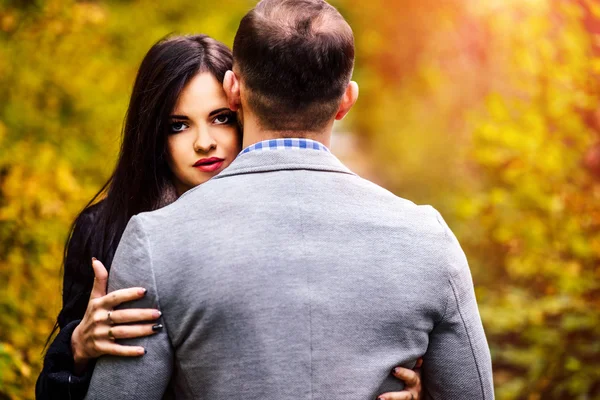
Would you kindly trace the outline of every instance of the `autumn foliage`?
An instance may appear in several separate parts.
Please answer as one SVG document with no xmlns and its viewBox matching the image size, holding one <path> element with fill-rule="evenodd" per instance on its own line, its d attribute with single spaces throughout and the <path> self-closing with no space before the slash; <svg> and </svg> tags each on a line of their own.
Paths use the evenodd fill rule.
<svg viewBox="0 0 600 400">
<path fill-rule="evenodd" d="M 494 1 L 434 0 L 372 1 L 342 0 L 334 2 L 354 27 L 358 59 L 354 78 L 362 86 L 359 102 L 338 132 L 355 139 L 346 160 L 361 173 L 414 202 L 432 204 L 442 212 L 462 243 L 470 261 L 483 320 L 492 351 L 497 399 L 600 399 L 600 3 L 595 0 L 514 0 Z M 114 1 L 34 0 L 0 2 L 0 399 L 32 399 L 45 341 L 60 307 L 61 261 L 64 242 L 73 218 L 109 176 L 118 150 L 121 126 L 137 66 L 152 43 L 170 32 L 203 32 L 230 44 L 238 22 L 253 1 Z"/>
</svg>

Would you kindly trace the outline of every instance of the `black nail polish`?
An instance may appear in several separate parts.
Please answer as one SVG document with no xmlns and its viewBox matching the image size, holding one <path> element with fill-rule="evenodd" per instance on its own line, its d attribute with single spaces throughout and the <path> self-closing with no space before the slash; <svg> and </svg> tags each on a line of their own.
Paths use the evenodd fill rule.
<svg viewBox="0 0 600 400">
<path fill-rule="evenodd" d="M 396 367 L 395 366 L 392 370 L 392 374 L 394 374 L 394 375 L 398 373 L 398 368 Z"/>
<path fill-rule="evenodd" d="M 152 328 L 153 331 L 157 331 L 163 328 L 163 325 L 161 324 L 156 324 L 158 325 L 154 325 Z"/>
<path fill-rule="evenodd" d="M 147 354 L 147 350 L 145 348 L 144 353 L 145 354 Z"/>
<path fill-rule="evenodd" d="M 146 295 L 147 293 L 147 289 L 144 289 L 143 295 Z"/>
</svg>

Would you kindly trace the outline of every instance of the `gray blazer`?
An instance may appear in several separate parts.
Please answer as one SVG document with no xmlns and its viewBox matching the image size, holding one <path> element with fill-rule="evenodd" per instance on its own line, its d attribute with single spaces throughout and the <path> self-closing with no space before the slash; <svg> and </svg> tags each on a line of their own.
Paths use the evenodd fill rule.
<svg viewBox="0 0 600 400">
<path fill-rule="evenodd" d="M 423 375 L 425 399 L 494 399 L 490 355 L 476 303 L 471 275 L 463 251 L 438 212 L 430 206 L 417 206 L 350 172 L 335 156 L 323 151 L 303 149 L 281 149 L 250 152 L 239 156 L 225 171 L 205 184 L 190 190 L 169 206 L 131 218 L 114 257 L 108 291 L 137 286 L 149 289 L 144 299 L 125 305 L 129 307 L 156 307 L 163 311 L 163 330 L 152 336 L 122 342 L 144 346 L 148 354 L 138 358 L 101 356 L 95 368 L 87 399 L 160 399 L 167 393 L 179 399 L 244 400 L 308 399 L 368 400 L 383 392 L 404 388 L 390 373 L 396 364 L 412 368 L 419 357 L 424 356 Z"/>
</svg>

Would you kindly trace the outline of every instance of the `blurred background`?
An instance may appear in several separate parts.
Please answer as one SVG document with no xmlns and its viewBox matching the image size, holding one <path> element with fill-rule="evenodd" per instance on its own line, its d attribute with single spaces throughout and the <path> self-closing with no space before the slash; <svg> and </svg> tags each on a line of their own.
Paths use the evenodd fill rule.
<svg viewBox="0 0 600 400">
<path fill-rule="evenodd" d="M 600 399 L 600 0 L 338 0 L 333 2 L 347 18 L 355 31 L 357 56 L 354 79 L 360 83 L 361 97 L 348 118 L 337 127 L 332 151 L 362 175 L 419 204 L 430 204 L 439 209 L 459 238 L 469 258 L 481 312 L 493 356 L 497 399 Z M 110 175 L 119 148 L 121 127 L 137 67 L 146 51 L 157 40 L 170 33 L 207 33 L 231 46 L 240 18 L 255 3 L 247 0 L 93 1 L 53 0 L 0 1 L 0 399 L 32 399 L 46 339 L 60 308 L 62 249 L 73 218 Z"/>
</svg>

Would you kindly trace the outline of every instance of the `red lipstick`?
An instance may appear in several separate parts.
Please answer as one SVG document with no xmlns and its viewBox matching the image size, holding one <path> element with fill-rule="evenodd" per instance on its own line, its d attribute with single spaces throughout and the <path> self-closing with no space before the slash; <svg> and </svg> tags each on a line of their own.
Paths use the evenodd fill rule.
<svg viewBox="0 0 600 400">
<path fill-rule="evenodd" d="M 224 159 L 216 157 L 212 157 L 210 158 L 206 158 L 198 160 L 193 166 L 204 172 L 213 172 L 217 170 L 223 165 Z"/>
</svg>

